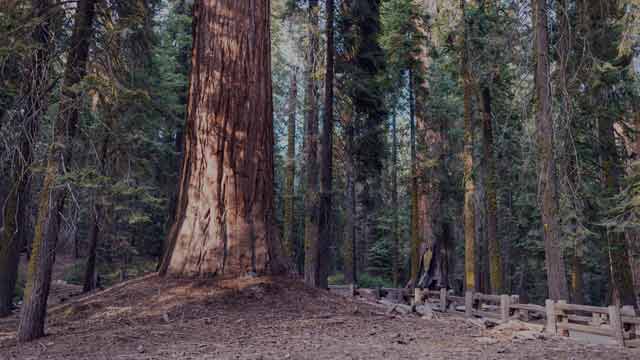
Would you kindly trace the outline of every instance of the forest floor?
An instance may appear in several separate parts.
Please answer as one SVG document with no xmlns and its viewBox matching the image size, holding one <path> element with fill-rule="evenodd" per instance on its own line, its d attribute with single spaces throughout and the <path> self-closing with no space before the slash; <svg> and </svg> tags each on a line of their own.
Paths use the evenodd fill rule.
<svg viewBox="0 0 640 360">
<path fill-rule="evenodd" d="M 427 320 L 414 315 L 390 315 L 384 308 L 362 301 L 304 287 L 300 281 L 282 278 L 249 277 L 238 280 L 223 280 L 191 281 L 161 278 L 154 274 L 121 284 L 101 292 L 50 307 L 46 338 L 23 345 L 16 344 L 14 338 L 17 321 L 16 316 L 0 320 L 0 359 L 96 359 L 316 359 L 615 359 L 640 359 L 640 350 L 622 349 L 612 346 L 583 344 L 570 339 L 543 336 L 539 334 L 520 336 L 485 329 L 464 318 L 440 314 L 437 319 Z"/>
</svg>

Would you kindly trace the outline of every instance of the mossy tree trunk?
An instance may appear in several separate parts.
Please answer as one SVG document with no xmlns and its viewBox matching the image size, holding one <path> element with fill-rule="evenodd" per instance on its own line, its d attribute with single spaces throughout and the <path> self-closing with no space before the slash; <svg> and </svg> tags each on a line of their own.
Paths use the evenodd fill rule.
<svg viewBox="0 0 640 360">
<path fill-rule="evenodd" d="M 27 65 L 29 78 L 20 91 L 20 96 L 24 98 L 27 108 L 23 109 L 20 115 L 8 120 L 15 121 L 19 129 L 19 142 L 13 151 L 11 169 L 11 175 L 4 179 L 9 187 L 6 199 L 1 199 L 3 208 L 0 238 L 0 317 L 6 316 L 11 313 L 18 271 L 20 251 L 27 243 L 28 229 L 28 205 L 31 189 L 31 169 L 33 161 L 33 154 L 40 121 L 48 106 L 48 96 L 47 92 L 49 77 L 51 35 L 48 16 L 42 16 L 43 11 L 48 11 L 50 5 L 48 0 L 32 0 L 31 5 L 35 17 L 41 17 L 41 22 L 36 27 L 32 35 L 33 41 L 37 46 Z"/>
<path fill-rule="evenodd" d="M 188 110 L 185 131 L 184 156 L 181 173 L 178 205 L 174 223 L 168 235 L 168 248 L 160 268 L 162 274 L 205 277 L 214 276 L 236 277 L 248 274 L 272 274 L 287 271 L 290 265 L 283 256 L 280 241 L 276 237 L 274 223 L 274 178 L 271 63 L 270 56 L 270 1 L 198 0 L 194 6 L 194 27 Z"/>
<path fill-rule="evenodd" d="M 81 0 L 76 10 L 73 29 L 62 86 L 59 109 L 54 124 L 54 137 L 48 151 L 45 175 L 38 202 L 38 215 L 28 269 L 27 283 L 17 336 L 18 341 L 29 341 L 44 336 L 44 330 L 47 303 L 53 266 L 55 260 L 58 231 L 66 197 L 66 189 L 58 183 L 59 178 L 64 175 L 72 160 L 73 148 L 73 140 L 76 135 L 79 117 L 78 104 L 79 94 L 76 87 L 83 79 L 86 73 L 90 45 L 93 34 L 93 24 L 96 0 Z"/>
</svg>

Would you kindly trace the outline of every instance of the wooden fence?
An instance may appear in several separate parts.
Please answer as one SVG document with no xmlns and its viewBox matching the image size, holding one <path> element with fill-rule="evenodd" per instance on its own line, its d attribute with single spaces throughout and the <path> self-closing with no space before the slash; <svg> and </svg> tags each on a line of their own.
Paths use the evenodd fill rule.
<svg viewBox="0 0 640 360">
<path fill-rule="evenodd" d="M 512 319 L 519 319 L 526 322 L 539 320 L 546 321 L 546 331 L 550 333 L 568 337 L 571 331 L 608 337 L 621 346 L 640 347 L 640 318 L 632 308 L 612 306 L 605 307 L 571 304 L 561 301 L 546 300 L 545 306 L 533 304 L 521 304 L 517 295 L 489 295 L 480 293 L 466 292 L 464 297 L 454 295 L 442 288 L 438 291 L 418 289 L 414 289 L 412 297 L 411 289 L 397 288 L 360 289 L 352 285 L 342 286 L 331 286 L 328 290 L 346 296 L 369 296 L 377 299 L 386 298 L 398 301 L 407 301 L 417 305 L 426 302 L 436 311 L 452 313 L 471 318 L 477 316 L 491 319 L 497 322 L 506 322 Z"/>
</svg>

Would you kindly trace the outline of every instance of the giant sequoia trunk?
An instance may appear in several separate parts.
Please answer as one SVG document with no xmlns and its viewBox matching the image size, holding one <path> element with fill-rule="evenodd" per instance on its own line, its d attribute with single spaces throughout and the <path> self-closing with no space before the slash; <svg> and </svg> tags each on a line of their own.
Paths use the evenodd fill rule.
<svg viewBox="0 0 640 360">
<path fill-rule="evenodd" d="M 533 0 L 533 7 L 535 11 L 535 38 L 536 60 L 535 86 L 537 98 L 536 103 L 536 118 L 539 153 L 539 192 L 541 199 L 541 210 L 543 230 L 549 297 L 555 300 L 568 300 L 568 290 L 560 240 L 560 233 L 558 203 L 558 185 L 555 165 L 554 136 L 554 126 L 551 111 L 551 104 L 548 43 L 549 45 L 547 26 L 546 0 Z"/>
<path fill-rule="evenodd" d="M 17 277 L 21 247 L 26 246 L 28 233 L 27 229 L 29 217 L 27 213 L 31 186 L 31 168 L 33 160 L 33 150 L 40 119 L 46 111 L 48 100 L 47 96 L 49 60 L 50 56 L 49 51 L 50 36 L 48 20 L 44 17 L 42 21 L 36 28 L 32 37 L 35 43 L 39 46 L 33 53 L 28 64 L 28 75 L 32 78 L 24 84 L 20 94 L 25 100 L 26 107 L 17 118 L 20 129 L 19 143 L 15 147 L 13 156 L 12 173 L 8 180 L 10 188 L 6 200 L 0 197 L 3 219 L 0 219 L 0 256 L 0 317 L 10 315 Z M 49 9 L 49 0 L 32 0 L 32 10 L 37 17 L 43 12 Z"/>
<path fill-rule="evenodd" d="M 285 270 L 278 239 L 275 235 L 273 212 L 273 147 L 272 98 L 270 52 L 270 0 L 241 1 L 231 0 L 200 0 L 195 3 L 192 58 L 184 156 L 181 173 L 178 205 L 174 223 L 169 233 L 168 246 L 160 272 L 180 276 L 209 276 L 218 275 L 234 277 L 249 273 L 277 273 Z"/>
<path fill-rule="evenodd" d="M 17 336 L 18 341 L 28 341 L 44 336 L 44 328 L 47 303 L 60 223 L 66 197 L 66 188 L 56 183 L 70 164 L 73 153 L 72 141 L 76 134 L 79 117 L 78 106 L 78 93 L 75 86 L 82 81 L 86 73 L 90 42 L 93 32 L 92 25 L 95 13 L 95 0 L 81 0 L 75 13 L 74 26 L 63 81 L 59 109 L 54 125 L 54 139 L 48 151 L 45 176 L 39 198 L 38 215 L 28 270 L 27 283 Z"/>
</svg>

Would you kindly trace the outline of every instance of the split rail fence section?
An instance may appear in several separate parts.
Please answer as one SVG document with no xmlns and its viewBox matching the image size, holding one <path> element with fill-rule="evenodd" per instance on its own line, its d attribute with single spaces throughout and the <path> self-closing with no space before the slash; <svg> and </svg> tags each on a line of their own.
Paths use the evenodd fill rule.
<svg viewBox="0 0 640 360">
<path fill-rule="evenodd" d="M 397 301 L 405 301 L 415 304 L 422 304 L 426 301 L 435 311 L 452 313 L 465 316 L 469 318 L 476 316 L 491 319 L 497 322 L 506 322 L 512 319 L 519 319 L 526 322 L 530 322 L 538 320 L 546 320 L 546 332 L 568 337 L 571 331 L 609 337 L 616 341 L 620 346 L 640 347 L 640 316 L 636 315 L 633 308 L 612 306 L 604 307 L 570 304 L 565 301 L 546 300 L 545 306 L 533 304 L 521 304 L 517 295 L 493 295 L 471 292 L 466 292 L 464 297 L 454 295 L 443 288 L 438 291 L 415 289 L 412 295 L 410 289 L 398 288 L 381 288 L 373 289 L 357 288 L 353 285 L 341 286 L 331 285 L 329 291 L 346 296 L 365 296 L 377 299 L 391 299 Z"/>
</svg>

